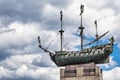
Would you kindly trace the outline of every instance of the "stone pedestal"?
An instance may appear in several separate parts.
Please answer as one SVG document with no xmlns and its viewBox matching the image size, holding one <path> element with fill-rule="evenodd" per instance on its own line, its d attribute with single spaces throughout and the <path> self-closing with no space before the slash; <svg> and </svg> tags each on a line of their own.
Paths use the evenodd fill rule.
<svg viewBox="0 0 120 80">
<path fill-rule="evenodd" d="M 94 64 L 96 63 L 89 63 L 85 64 L 73 65 L 66 66 L 65 69 L 60 69 L 60 80 L 103 80 L 102 75 L 102 71 L 99 67 Z"/>
</svg>

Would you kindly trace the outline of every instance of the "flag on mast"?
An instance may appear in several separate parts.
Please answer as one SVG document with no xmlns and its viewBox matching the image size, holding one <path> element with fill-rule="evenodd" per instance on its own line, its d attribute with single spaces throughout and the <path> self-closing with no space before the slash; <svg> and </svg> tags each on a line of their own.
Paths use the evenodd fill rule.
<svg viewBox="0 0 120 80">
<path fill-rule="evenodd" d="M 97 20 L 95 20 L 96 30 L 97 28 Z"/>
<path fill-rule="evenodd" d="M 80 14 L 81 16 L 84 11 L 84 5 L 81 4 L 80 9 L 81 13 Z"/>
<path fill-rule="evenodd" d="M 62 9 L 60 12 L 61 17 L 60 18 L 61 22 L 62 20 L 63 14 L 62 13 Z"/>
</svg>

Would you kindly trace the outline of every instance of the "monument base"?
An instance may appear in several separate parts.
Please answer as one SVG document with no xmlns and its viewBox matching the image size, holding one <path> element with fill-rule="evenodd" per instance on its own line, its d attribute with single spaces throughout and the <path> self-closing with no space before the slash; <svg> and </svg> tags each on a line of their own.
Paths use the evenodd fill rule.
<svg viewBox="0 0 120 80">
<path fill-rule="evenodd" d="M 96 64 L 92 62 L 92 63 L 83 64 L 75 65 L 69 65 L 64 68 L 66 69 L 60 69 L 60 80 L 103 80 L 102 71 L 99 67 L 100 66 L 96 66 Z"/>
</svg>

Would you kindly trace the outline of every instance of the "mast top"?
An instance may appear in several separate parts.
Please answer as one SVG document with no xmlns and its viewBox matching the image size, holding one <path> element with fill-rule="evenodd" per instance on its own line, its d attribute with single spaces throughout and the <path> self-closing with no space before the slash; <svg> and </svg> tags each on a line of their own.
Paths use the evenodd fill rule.
<svg viewBox="0 0 120 80">
<path fill-rule="evenodd" d="M 81 4 L 80 9 L 80 13 L 81 11 L 80 16 L 83 14 L 84 10 L 84 5 Z"/>
<path fill-rule="evenodd" d="M 97 30 L 97 20 L 94 21 L 96 22 L 94 22 Z"/>
<path fill-rule="evenodd" d="M 62 9 L 60 12 L 60 21 L 62 21 L 63 16 Z"/>
<path fill-rule="evenodd" d="M 96 36 L 97 42 L 96 41 L 97 45 L 98 47 L 98 36 L 99 38 L 97 27 L 97 20 L 95 20 L 94 24 L 95 22 L 96 32 L 95 38 Z"/>
<path fill-rule="evenodd" d="M 63 44 L 62 46 L 63 42 L 63 34 L 64 30 L 62 28 L 63 24 L 62 17 L 63 19 L 63 14 L 61 9 L 60 13 L 60 17 L 61 25 L 61 30 L 59 31 L 60 33 L 61 43 L 60 48 L 61 46 L 61 52 L 63 49 Z"/>
<path fill-rule="evenodd" d="M 84 5 L 81 4 L 80 9 L 80 17 L 81 15 L 80 20 L 80 24 L 81 22 L 79 29 L 82 31 L 80 31 L 81 43 L 81 51 L 83 48 L 83 33 L 84 27 L 83 26 L 82 15 L 84 11 Z"/>
</svg>

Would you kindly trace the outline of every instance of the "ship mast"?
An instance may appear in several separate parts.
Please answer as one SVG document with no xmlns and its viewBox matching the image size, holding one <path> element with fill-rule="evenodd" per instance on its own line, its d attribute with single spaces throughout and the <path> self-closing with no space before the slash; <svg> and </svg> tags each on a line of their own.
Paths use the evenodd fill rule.
<svg viewBox="0 0 120 80">
<path fill-rule="evenodd" d="M 97 47 L 98 45 L 98 36 L 97 25 L 97 20 L 95 20 L 94 24 L 95 22 L 96 32 L 96 36 L 95 34 L 97 42 Z"/>
<path fill-rule="evenodd" d="M 82 15 L 84 11 L 84 5 L 81 4 L 80 9 L 80 13 L 81 11 L 80 16 L 80 24 L 81 22 L 79 29 L 81 30 L 80 34 L 81 40 L 81 51 L 83 48 L 83 31 L 84 29 L 82 19 Z"/>
<path fill-rule="evenodd" d="M 61 26 L 61 30 L 59 31 L 60 33 L 61 43 L 60 48 L 61 46 L 61 51 L 63 51 L 62 47 L 63 37 L 63 33 L 64 31 L 62 29 L 63 24 L 62 17 L 63 19 L 62 9 L 60 12 L 60 16 Z"/>
</svg>

